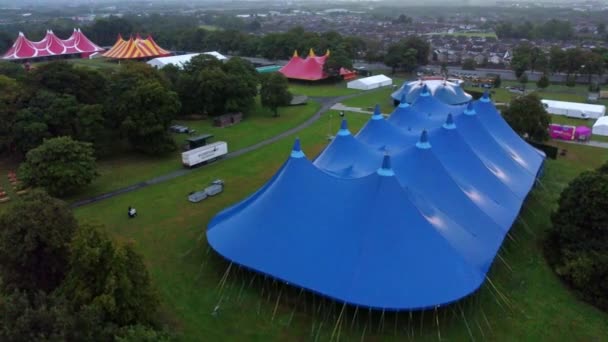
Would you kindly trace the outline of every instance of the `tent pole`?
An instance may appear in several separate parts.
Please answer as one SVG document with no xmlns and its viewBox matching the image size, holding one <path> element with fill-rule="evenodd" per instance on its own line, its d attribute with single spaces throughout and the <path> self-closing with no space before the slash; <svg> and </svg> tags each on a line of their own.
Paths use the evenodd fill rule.
<svg viewBox="0 0 608 342">
<path fill-rule="evenodd" d="M 437 311 L 438 306 L 435 306 L 435 317 L 437 329 L 438 339 L 440 341 L 442 340 L 441 336 L 440 329 L 439 319 Z"/>
</svg>

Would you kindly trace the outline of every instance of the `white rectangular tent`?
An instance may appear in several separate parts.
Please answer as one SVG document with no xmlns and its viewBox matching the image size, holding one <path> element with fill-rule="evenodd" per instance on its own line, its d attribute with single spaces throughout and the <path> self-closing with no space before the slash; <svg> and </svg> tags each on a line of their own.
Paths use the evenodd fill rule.
<svg viewBox="0 0 608 342">
<path fill-rule="evenodd" d="M 380 74 L 381 75 L 376 75 L 364 78 L 357 79 L 347 83 L 347 88 L 354 89 L 364 90 L 368 90 L 390 85 L 392 85 L 392 79 L 384 75 Z"/>
<path fill-rule="evenodd" d="M 596 105 L 581 103 L 560 101 L 548 100 L 543 99 L 542 102 L 548 113 L 555 115 L 561 115 L 569 117 L 586 119 L 591 118 L 598 118 L 605 115 L 606 111 L 606 107 L 603 105 Z"/>
<path fill-rule="evenodd" d="M 608 136 L 608 116 L 603 116 L 599 118 L 598 118 L 596 122 L 594 124 L 592 128 L 592 134 L 597 135 Z"/>
<path fill-rule="evenodd" d="M 177 66 L 178 68 L 182 68 L 184 64 L 190 61 L 194 57 L 199 55 L 202 53 L 195 53 L 191 54 L 179 55 L 176 56 L 160 57 L 152 59 L 146 63 L 158 69 L 160 69 L 166 66 L 171 64 Z M 227 57 L 215 51 L 211 52 L 205 52 L 201 54 L 203 54 L 210 55 L 216 58 L 221 61 L 227 60 Z"/>
</svg>

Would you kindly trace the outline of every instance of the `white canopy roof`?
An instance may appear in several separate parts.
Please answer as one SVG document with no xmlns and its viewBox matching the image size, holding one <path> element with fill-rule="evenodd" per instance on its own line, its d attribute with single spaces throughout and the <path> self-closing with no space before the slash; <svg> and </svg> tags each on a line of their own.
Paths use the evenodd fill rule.
<svg viewBox="0 0 608 342">
<path fill-rule="evenodd" d="M 376 75 L 364 78 L 357 79 L 347 83 L 347 88 L 358 89 L 371 89 L 389 85 L 393 84 L 392 83 L 392 79 L 382 74 Z"/>
<path fill-rule="evenodd" d="M 592 134 L 599 135 L 608 136 L 608 116 L 603 116 L 599 118 L 598 118 L 596 122 L 594 124 L 592 130 Z"/>
<path fill-rule="evenodd" d="M 555 114 L 559 114 L 564 115 L 565 113 L 556 112 L 553 110 L 574 111 L 584 113 L 589 117 L 596 118 L 605 115 L 606 111 L 606 107 L 603 105 L 599 105 L 582 103 L 561 101 L 550 100 L 542 99 L 541 101 L 545 106 L 550 113 Z"/>
<path fill-rule="evenodd" d="M 176 66 L 182 68 L 185 63 L 189 62 L 192 58 L 201 54 L 201 53 L 192 53 L 194 54 L 189 54 L 173 56 L 154 58 L 147 62 L 147 64 L 160 69 L 167 65 L 171 64 Z M 228 58 L 216 51 L 206 52 L 202 53 L 203 54 L 210 55 L 216 58 L 221 61 L 225 60 Z"/>
</svg>

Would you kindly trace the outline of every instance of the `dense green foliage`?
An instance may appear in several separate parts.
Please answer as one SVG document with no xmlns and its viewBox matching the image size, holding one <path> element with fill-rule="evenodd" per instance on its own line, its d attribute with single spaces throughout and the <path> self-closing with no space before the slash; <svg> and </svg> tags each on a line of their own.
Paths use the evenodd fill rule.
<svg viewBox="0 0 608 342">
<path fill-rule="evenodd" d="M 90 143 L 76 141 L 69 137 L 57 137 L 46 140 L 39 146 L 31 150 L 27 153 L 25 162 L 21 164 L 20 171 L 21 178 L 26 185 L 33 187 L 39 187 L 43 188 L 51 194 L 57 196 L 61 196 L 73 193 L 77 190 L 90 183 L 97 175 L 94 155 L 94 151 Z"/>
<path fill-rule="evenodd" d="M 548 139 L 547 129 L 550 122 L 550 117 L 544 108 L 540 99 L 535 93 L 514 98 L 510 103 L 509 107 L 502 112 L 505 119 L 514 130 L 522 136 L 526 136 L 535 141 L 541 142 Z"/>
<path fill-rule="evenodd" d="M 135 252 L 132 245 L 118 245 L 111 240 L 108 235 L 95 227 L 81 226 L 76 233 L 71 244 L 71 253 L 69 261 L 69 271 L 60 289 L 60 293 L 64 294 L 73 309 L 80 310 L 89 305 L 94 305 L 101 314 L 102 319 L 107 322 L 111 322 L 119 326 L 125 326 L 138 323 L 149 324 L 153 322 L 158 305 L 158 300 L 154 291 L 151 286 L 149 276 L 142 259 L 140 255 Z"/>
<path fill-rule="evenodd" d="M 604 310 L 608 310 L 608 214 L 606 210 L 608 203 L 608 163 L 597 171 L 584 173 L 571 182 L 561 195 L 558 208 L 551 217 L 552 226 L 545 244 L 546 254 L 556 273 L 565 281 L 586 301 Z"/>
<path fill-rule="evenodd" d="M 260 93 L 261 101 L 262 105 L 271 109 L 276 117 L 278 117 L 278 107 L 288 105 L 292 99 L 292 95 L 288 89 L 289 85 L 286 77 L 280 73 L 277 72 L 262 76 L 262 79 Z"/>
<path fill-rule="evenodd" d="M 462 69 L 465 70 L 475 70 L 476 68 L 476 64 L 475 60 L 471 58 L 466 58 L 462 63 Z"/>
<path fill-rule="evenodd" d="M 172 68 L 163 68 L 169 78 L 173 78 L 176 84 L 175 88 L 183 105 L 182 113 L 186 115 L 195 114 L 204 114 L 214 116 L 220 115 L 230 112 L 240 112 L 245 113 L 253 107 L 257 89 L 258 81 L 257 74 L 251 63 L 238 57 L 232 58 L 224 64 L 210 55 L 200 55 L 195 57 L 189 62 L 185 64 L 183 70 L 176 70 Z"/>
<path fill-rule="evenodd" d="M 324 67 L 324 71 L 332 77 L 339 77 L 340 68 L 344 68 L 352 70 L 353 66 L 352 59 L 348 55 L 343 49 L 336 49 L 331 51 L 330 56 L 326 60 Z"/>
<path fill-rule="evenodd" d="M 124 146 L 150 154 L 157 154 L 174 149 L 174 143 L 166 130 L 180 109 L 180 103 L 177 96 L 171 89 L 172 85 L 162 73 L 143 63 L 126 63 L 114 73 L 106 74 L 87 68 L 78 68 L 65 62 L 59 61 L 39 65 L 27 74 L 17 74 L 16 78 L 10 78 L 0 75 L 0 104 L 0 133 L 4 133 L 0 139 L 0 151 L 7 151 L 24 155 L 29 151 L 43 143 L 44 139 L 62 136 L 68 136 L 76 140 L 92 143 L 96 154 L 101 156 Z M 12 71 L 6 74 L 14 75 Z"/>
<path fill-rule="evenodd" d="M 550 85 L 550 81 L 546 74 L 543 74 L 536 83 L 538 88 L 544 89 L 548 87 Z"/>
<path fill-rule="evenodd" d="M 511 66 L 514 71 L 516 76 L 520 77 L 526 70 L 558 73 L 566 73 L 568 78 L 572 75 L 582 74 L 588 76 L 590 83 L 593 75 L 601 76 L 604 72 L 608 55 L 608 51 L 601 50 L 585 51 L 579 48 L 564 50 L 557 46 L 553 46 L 547 53 L 543 51 L 538 47 L 526 42 L 518 45 L 514 48 Z"/>
<path fill-rule="evenodd" d="M 154 321 L 159 302 L 150 282 L 150 278 L 140 255 L 136 253 L 131 245 L 119 245 L 112 241 L 107 234 L 92 226 L 78 226 L 73 214 L 65 203 L 49 196 L 41 190 L 35 190 L 26 195 L 0 216 L 0 275 L 2 282 L 0 313 L 0 340 L 7 341 L 38 340 L 96 340 L 100 341 L 123 340 L 167 340 L 169 336 L 154 329 Z"/>
<path fill-rule="evenodd" d="M 390 45 L 384 58 L 384 63 L 392 68 L 393 74 L 397 69 L 401 69 L 407 72 L 413 71 L 418 66 L 427 64 L 430 51 L 430 47 L 429 43 L 422 39 L 417 37 L 409 37 L 395 44 Z"/>
<path fill-rule="evenodd" d="M 49 292 L 55 289 L 62 282 L 67 271 L 67 265 L 69 258 L 69 245 L 77 226 L 75 219 L 65 203 L 49 196 L 43 191 L 35 190 L 28 193 L 0 217 L 0 273 L 3 288 L 10 290 L 42 291 Z"/>
<path fill-rule="evenodd" d="M 495 28 L 496 35 L 500 38 L 533 39 L 534 38 L 564 40 L 573 38 L 574 34 L 574 29 L 569 21 L 563 21 L 555 19 L 553 19 L 540 23 L 533 23 L 529 21 L 526 21 L 520 24 L 515 24 L 511 22 L 502 22 L 497 24 Z"/>
</svg>

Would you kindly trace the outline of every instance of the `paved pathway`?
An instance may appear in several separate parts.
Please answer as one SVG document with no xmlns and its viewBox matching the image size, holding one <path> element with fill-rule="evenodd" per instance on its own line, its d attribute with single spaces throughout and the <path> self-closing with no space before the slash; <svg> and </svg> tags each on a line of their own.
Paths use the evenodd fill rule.
<svg viewBox="0 0 608 342">
<path fill-rule="evenodd" d="M 593 141 L 593 140 L 586 142 L 573 141 L 561 140 L 556 140 L 554 141 L 562 142 L 570 144 L 576 144 L 580 145 L 596 147 L 601 148 L 608 149 L 608 142 Z"/>
<path fill-rule="evenodd" d="M 365 92 L 336 97 L 311 97 L 311 99 L 321 104 L 321 107 L 313 116 L 303 123 L 280 134 L 255 144 L 227 154 L 223 159 L 230 159 L 255 150 L 298 132 L 308 127 L 318 120 L 322 114 L 331 109 L 337 103 L 344 100 L 362 95 Z M 203 165 L 199 167 L 190 169 L 180 169 L 161 176 L 125 187 L 106 193 L 72 203 L 70 207 L 75 208 L 90 204 L 152 185 L 164 182 L 170 180 L 204 169 L 207 165 Z"/>
</svg>

